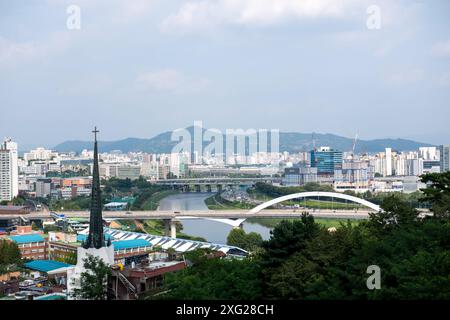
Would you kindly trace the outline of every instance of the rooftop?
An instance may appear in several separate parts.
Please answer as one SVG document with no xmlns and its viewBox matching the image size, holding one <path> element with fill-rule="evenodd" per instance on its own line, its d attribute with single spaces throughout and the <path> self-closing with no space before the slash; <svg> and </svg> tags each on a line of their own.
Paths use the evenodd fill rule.
<svg viewBox="0 0 450 320">
<path fill-rule="evenodd" d="M 33 300 L 66 300 L 67 298 L 65 294 L 62 294 L 54 293 L 52 294 L 45 295 L 38 297 L 37 297 Z"/>
<path fill-rule="evenodd" d="M 66 267 L 70 267 L 72 265 L 61 262 L 50 260 L 36 260 L 29 262 L 25 263 L 25 267 L 34 270 L 42 272 L 47 272 Z"/>
<path fill-rule="evenodd" d="M 15 242 L 19 244 L 26 243 L 37 242 L 41 242 L 45 241 L 43 236 L 39 234 L 30 234 L 26 235 L 22 235 L 10 236 L 10 239 Z"/>
<path fill-rule="evenodd" d="M 136 239 L 134 240 L 128 240 L 116 241 L 112 242 L 113 245 L 115 250 L 129 249 L 133 248 L 146 247 L 151 247 L 152 245 L 149 241 L 142 239 Z"/>
<path fill-rule="evenodd" d="M 220 251 L 228 255 L 246 256 L 248 252 L 240 248 L 223 244 L 216 244 L 212 243 L 168 237 L 127 231 L 105 228 L 105 233 L 110 235 L 117 241 L 113 241 L 113 245 L 120 241 L 141 240 L 148 241 L 150 246 L 158 246 L 166 250 L 172 247 L 177 252 L 182 253 L 201 248 L 207 248 L 216 251 Z"/>
</svg>

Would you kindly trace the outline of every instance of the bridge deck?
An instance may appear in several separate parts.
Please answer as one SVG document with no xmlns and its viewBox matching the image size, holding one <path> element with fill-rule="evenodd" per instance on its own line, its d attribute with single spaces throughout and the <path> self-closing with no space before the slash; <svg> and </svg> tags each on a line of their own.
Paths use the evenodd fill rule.
<svg viewBox="0 0 450 320">
<path fill-rule="evenodd" d="M 270 218 L 298 218 L 305 212 L 317 217 L 330 218 L 361 219 L 368 218 L 369 213 L 373 211 L 365 210 L 326 210 L 322 209 L 318 210 L 295 210 L 266 210 L 256 213 L 250 213 L 246 210 L 221 210 L 214 211 L 210 210 L 198 211 L 182 211 L 178 212 L 168 211 L 132 211 L 130 214 L 125 211 L 103 211 L 103 219 L 140 219 L 144 220 L 149 219 L 200 218 L 213 218 L 236 219 L 244 219 L 253 217 Z M 62 213 L 68 218 L 89 218 L 89 211 L 66 211 Z M 22 216 L 28 219 L 46 219 L 51 217 L 49 212 L 34 212 Z M 0 218 L 20 217 L 20 215 L 1 215 Z"/>
</svg>

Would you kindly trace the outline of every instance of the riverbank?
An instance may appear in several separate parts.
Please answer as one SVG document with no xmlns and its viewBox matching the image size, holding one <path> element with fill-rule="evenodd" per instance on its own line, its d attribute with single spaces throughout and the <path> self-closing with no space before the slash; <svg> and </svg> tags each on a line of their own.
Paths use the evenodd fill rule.
<svg viewBox="0 0 450 320">
<path fill-rule="evenodd" d="M 357 219 L 345 219 L 333 218 L 335 219 L 327 218 L 314 218 L 315 221 L 320 224 L 327 228 L 334 227 L 336 228 L 341 226 L 341 224 L 346 224 L 349 220 L 353 227 L 365 220 Z M 250 223 L 258 224 L 271 229 L 275 228 L 277 224 L 284 220 L 292 221 L 296 219 L 267 218 L 248 218 L 246 221 Z"/>
<path fill-rule="evenodd" d="M 333 210 L 335 209 L 352 210 L 361 208 L 361 205 L 357 204 L 341 202 L 337 201 L 333 201 L 310 199 L 301 199 L 297 200 L 291 200 L 283 202 L 283 206 L 296 206 L 309 208 L 314 209 L 320 209 Z M 220 194 L 216 194 L 204 200 L 209 210 L 222 210 L 251 209 L 255 207 L 256 204 L 237 201 L 229 201 L 220 196 Z M 253 198 L 264 202 L 272 200 L 275 197 L 259 194 Z M 251 192 L 252 197 L 257 193 Z"/>
</svg>

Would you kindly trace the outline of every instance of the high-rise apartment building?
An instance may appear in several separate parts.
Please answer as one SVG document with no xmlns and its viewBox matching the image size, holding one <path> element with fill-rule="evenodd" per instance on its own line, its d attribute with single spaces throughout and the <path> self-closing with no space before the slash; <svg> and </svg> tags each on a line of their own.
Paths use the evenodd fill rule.
<svg viewBox="0 0 450 320">
<path fill-rule="evenodd" d="M 19 188 L 18 177 L 18 158 L 17 143 L 13 142 L 10 138 L 6 138 L 0 146 L 0 201 L 9 201 L 18 195 Z"/>
<path fill-rule="evenodd" d="M 440 162 L 441 172 L 445 172 L 450 171 L 450 145 L 441 145 L 440 148 Z"/>
<path fill-rule="evenodd" d="M 391 176 L 393 175 L 392 156 L 392 149 L 390 148 L 386 148 L 385 153 L 385 162 L 386 160 L 385 169 L 385 175 L 383 176 Z"/>
</svg>

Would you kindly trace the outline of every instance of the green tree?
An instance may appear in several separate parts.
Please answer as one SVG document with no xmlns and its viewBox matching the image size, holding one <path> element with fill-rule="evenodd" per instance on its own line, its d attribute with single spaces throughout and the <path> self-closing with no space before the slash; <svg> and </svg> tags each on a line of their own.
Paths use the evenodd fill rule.
<svg viewBox="0 0 450 320">
<path fill-rule="evenodd" d="M 243 229 L 239 228 L 233 228 L 228 235 L 227 240 L 227 244 L 233 246 L 239 247 L 245 250 L 249 251 L 253 251 L 260 247 L 261 247 L 263 240 L 260 234 L 253 232 L 247 234 Z"/>
<path fill-rule="evenodd" d="M 410 225 L 416 223 L 418 218 L 419 213 L 416 209 L 411 207 L 408 203 L 404 202 L 398 195 L 391 195 L 385 199 L 381 205 L 382 211 L 374 213 L 369 213 L 369 226 L 385 230 L 387 229 L 391 230 L 400 227 L 398 226 Z"/>
<path fill-rule="evenodd" d="M 435 217 L 449 219 L 450 217 L 450 171 L 443 173 L 432 173 L 421 176 L 421 181 L 427 185 L 427 189 L 421 189 L 425 196 L 422 200 L 422 202 L 429 202 L 433 205 L 431 209 L 435 216 Z"/>
<path fill-rule="evenodd" d="M 315 237 L 316 237 L 322 228 L 319 224 L 315 223 L 313 217 L 307 214 L 303 214 L 300 220 L 295 220 L 291 221 L 285 220 L 281 221 L 271 232 L 271 236 L 269 240 L 263 242 L 262 246 L 265 250 L 263 257 L 263 263 L 265 266 L 270 268 L 279 266 L 293 254 L 304 249 L 306 244 L 306 241 Z"/>
<path fill-rule="evenodd" d="M 83 260 L 84 264 L 85 271 L 81 273 L 80 283 L 80 287 L 73 290 L 73 297 L 77 299 L 88 300 L 107 300 L 107 284 L 108 278 L 111 274 L 111 269 L 101 258 L 89 255 Z"/>
<path fill-rule="evenodd" d="M 200 251 L 191 255 L 191 261 L 195 261 L 193 266 L 174 273 L 167 274 L 165 280 L 166 294 L 159 297 L 163 299 L 196 300 L 238 300 L 242 299 L 251 300 L 261 299 L 261 284 L 259 265 L 248 259 L 240 260 L 215 258 L 203 251 Z"/>
<path fill-rule="evenodd" d="M 14 264 L 20 264 L 21 262 L 21 255 L 20 250 L 15 242 L 4 240 L 0 240 L 0 265 L 6 266 Z"/>
<path fill-rule="evenodd" d="M 323 229 L 313 238 L 306 240 L 304 249 L 295 253 L 279 266 L 271 272 L 266 289 L 265 296 L 270 298 L 285 299 L 347 299 L 353 296 L 352 290 L 365 285 L 364 281 L 356 281 L 354 274 L 364 274 L 365 270 L 356 272 L 358 265 L 353 266 L 347 261 L 352 258 L 356 249 L 360 248 L 362 240 L 360 228 L 354 228 L 349 221 L 346 225 L 342 224 L 336 231 L 331 233 Z"/>
</svg>

